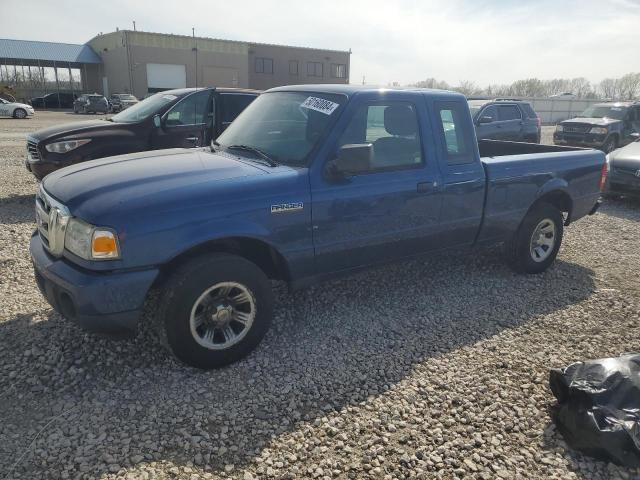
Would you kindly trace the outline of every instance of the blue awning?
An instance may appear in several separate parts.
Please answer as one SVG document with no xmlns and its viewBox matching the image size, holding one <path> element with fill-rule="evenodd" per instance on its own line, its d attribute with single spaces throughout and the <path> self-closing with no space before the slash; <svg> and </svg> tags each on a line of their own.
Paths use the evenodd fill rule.
<svg viewBox="0 0 640 480">
<path fill-rule="evenodd" d="M 6 39 L 0 39 L 0 59 L 8 59 L 36 61 L 71 63 L 97 64 L 102 63 L 100 58 L 90 46 L 82 44 L 72 44 L 48 42 L 18 40 Z"/>
</svg>

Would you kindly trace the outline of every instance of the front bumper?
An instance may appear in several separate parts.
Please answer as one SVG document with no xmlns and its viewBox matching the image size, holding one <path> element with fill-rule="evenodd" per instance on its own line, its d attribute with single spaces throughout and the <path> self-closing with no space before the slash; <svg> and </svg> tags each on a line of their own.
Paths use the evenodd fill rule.
<svg viewBox="0 0 640 480">
<path fill-rule="evenodd" d="M 604 190 L 608 193 L 631 196 L 640 197 L 640 178 L 630 174 L 623 174 L 610 172 L 607 178 L 606 189 Z"/>
<path fill-rule="evenodd" d="M 73 164 L 73 160 L 66 161 L 62 162 L 50 162 L 41 160 L 31 161 L 29 159 L 25 159 L 25 165 L 26 169 L 34 175 L 38 180 L 42 180 L 45 176 L 52 172 Z"/>
<path fill-rule="evenodd" d="M 606 139 L 606 135 L 598 134 L 592 134 L 588 133 L 584 134 L 569 134 L 554 132 L 553 138 L 556 145 L 570 146 L 590 148 L 600 149 L 604 144 Z"/>
<path fill-rule="evenodd" d="M 38 235 L 35 231 L 30 241 L 30 251 L 35 273 L 36 281 L 40 290 L 52 307 L 63 316 L 89 331 L 107 334 L 130 334 L 135 331 L 148 292 L 159 273 L 157 269 L 111 272 L 92 272 L 77 267 L 65 260 L 52 257 L 45 249 Z"/>
</svg>

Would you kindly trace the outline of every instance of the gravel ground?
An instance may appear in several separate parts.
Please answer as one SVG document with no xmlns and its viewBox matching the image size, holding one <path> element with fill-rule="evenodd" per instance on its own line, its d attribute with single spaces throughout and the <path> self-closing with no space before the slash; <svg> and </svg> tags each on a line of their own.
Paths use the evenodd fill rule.
<svg viewBox="0 0 640 480">
<path fill-rule="evenodd" d="M 115 341 L 86 334 L 53 312 L 36 290 L 26 247 L 33 227 L 32 195 L 37 184 L 23 167 L 24 133 L 71 118 L 68 114 L 40 112 L 34 120 L 0 120 L 0 464 L 0 478 L 106 479 L 287 478 L 501 478 L 636 478 L 640 473 L 593 460 L 568 450 L 549 419 L 548 409 L 554 402 L 547 386 L 548 369 L 574 361 L 636 350 L 640 329 L 640 285 L 632 272 L 639 272 L 640 204 L 624 201 L 605 204 L 600 213 L 569 227 L 556 265 L 542 276 L 516 276 L 502 262 L 498 249 L 401 263 L 290 295 L 279 285 L 275 324 L 256 352 L 243 361 L 224 369 L 205 373 L 184 367 L 156 345 L 144 327 L 134 340 Z"/>
</svg>

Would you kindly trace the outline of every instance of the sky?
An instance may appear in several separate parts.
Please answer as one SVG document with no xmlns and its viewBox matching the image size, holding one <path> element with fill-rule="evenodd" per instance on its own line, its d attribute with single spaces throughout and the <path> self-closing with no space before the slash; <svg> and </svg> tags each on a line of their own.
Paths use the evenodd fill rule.
<svg viewBox="0 0 640 480">
<path fill-rule="evenodd" d="M 99 33 L 130 28 L 135 19 L 138 30 L 190 35 L 193 26 L 197 36 L 334 49 L 352 51 L 350 82 L 385 85 L 395 82 L 404 85 L 432 77 L 456 85 L 465 79 L 481 85 L 510 83 L 518 79 L 536 77 L 542 79 L 584 77 L 595 83 L 607 77 L 618 77 L 630 72 L 640 72 L 640 0 L 323 0 L 312 2 L 301 0 L 179 0 L 0 0 L 0 38 L 83 43 Z"/>
</svg>

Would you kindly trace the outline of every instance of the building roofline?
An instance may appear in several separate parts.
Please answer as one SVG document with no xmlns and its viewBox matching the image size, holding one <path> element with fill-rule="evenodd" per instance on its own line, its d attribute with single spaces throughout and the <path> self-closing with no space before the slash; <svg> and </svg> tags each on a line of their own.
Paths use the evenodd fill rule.
<svg viewBox="0 0 640 480">
<path fill-rule="evenodd" d="M 123 29 L 117 31 L 100 34 L 93 37 L 85 43 L 87 44 L 93 40 L 101 37 L 116 34 L 121 32 L 128 33 L 158 35 L 169 36 L 183 38 L 187 38 L 199 40 L 209 40 L 232 43 L 239 44 L 244 44 L 250 47 L 253 45 L 279 47 L 328 52 L 351 54 L 351 49 L 347 50 L 328 49 L 326 48 L 308 47 L 282 44 L 276 44 L 270 43 L 235 40 L 226 39 L 211 37 L 195 36 L 169 33 L 135 30 Z"/>
</svg>

